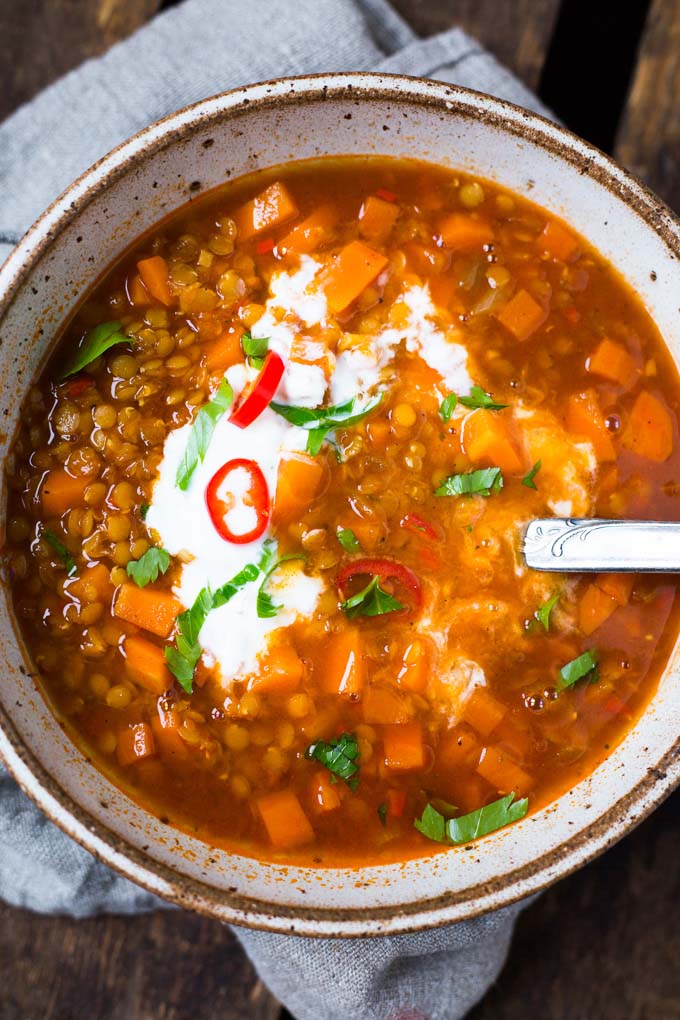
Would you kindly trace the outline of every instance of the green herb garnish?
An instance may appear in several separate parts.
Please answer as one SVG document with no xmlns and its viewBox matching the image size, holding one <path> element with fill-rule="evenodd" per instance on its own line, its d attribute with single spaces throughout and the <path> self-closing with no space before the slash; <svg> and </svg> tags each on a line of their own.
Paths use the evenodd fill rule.
<svg viewBox="0 0 680 1020">
<path fill-rule="evenodd" d="M 435 491 L 436 496 L 457 496 L 480 495 L 486 497 L 501 490 L 503 486 L 503 476 L 500 468 L 492 467 L 449 476 L 442 483 Z"/>
<path fill-rule="evenodd" d="M 537 490 L 537 487 L 534 481 L 535 476 L 541 468 L 543 462 L 539 459 L 533 466 L 529 472 L 522 478 L 522 485 L 533 490 Z"/>
<path fill-rule="evenodd" d="M 469 396 L 460 397 L 459 402 L 468 409 L 477 409 L 481 408 L 493 411 L 498 411 L 510 406 L 508 405 L 495 402 L 490 394 L 486 393 L 480 386 L 476 385 L 471 388 Z"/>
<path fill-rule="evenodd" d="M 139 511 L 139 515 L 142 521 L 146 521 L 147 516 L 150 509 L 150 504 L 146 503 L 140 505 Z"/>
<path fill-rule="evenodd" d="M 248 358 L 252 368 L 261 369 L 264 363 L 264 357 L 268 353 L 270 337 L 258 338 L 252 337 L 251 333 L 245 333 L 241 339 L 241 343 L 244 353 Z"/>
<path fill-rule="evenodd" d="M 597 682 L 598 676 L 596 669 L 598 662 L 597 649 L 591 649 L 569 662 L 560 669 L 558 684 L 559 689 L 565 689 L 572 686 L 580 680 L 592 674 L 590 678 L 591 682 Z"/>
<path fill-rule="evenodd" d="M 348 618 L 354 618 L 360 616 L 379 616 L 404 609 L 403 605 L 396 599 L 381 588 L 379 583 L 380 579 L 378 575 L 374 575 L 365 588 L 341 603 L 340 607 L 345 613 Z"/>
<path fill-rule="evenodd" d="M 309 759 L 315 759 L 323 765 L 334 775 L 348 783 L 351 789 L 355 790 L 359 782 L 355 778 L 359 770 L 358 759 L 358 744 L 355 736 L 344 732 L 339 738 L 328 742 L 322 741 L 317 741 L 310 745 L 305 752 L 305 757 Z"/>
<path fill-rule="evenodd" d="M 339 528 L 336 532 L 336 538 L 344 549 L 348 552 L 357 552 L 361 550 L 360 544 L 354 532 L 350 529 Z"/>
<path fill-rule="evenodd" d="M 386 826 L 387 816 L 387 804 L 384 802 L 377 807 L 377 813 L 381 823 L 384 826 Z"/>
<path fill-rule="evenodd" d="M 550 628 L 550 618 L 553 609 L 561 597 L 561 592 L 556 592 L 551 598 L 537 609 L 534 613 L 535 619 L 539 621 L 547 633 Z"/>
<path fill-rule="evenodd" d="M 68 577 L 75 575 L 77 571 L 77 567 L 75 562 L 67 547 L 55 533 L 48 529 L 45 529 L 42 534 L 45 539 L 53 549 L 61 561 L 67 572 Z"/>
<path fill-rule="evenodd" d="M 313 409 L 271 402 L 270 407 L 278 414 L 290 423 L 308 430 L 308 438 L 306 451 L 314 457 L 319 451 L 329 432 L 337 428 L 347 428 L 362 421 L 381 403 L 382 393 L 358 410 L 355 410 L 356 398 L 325 408 Z"/>
<path fill-rule="evenodd" d="M 449 422 L 458 401 L 458 399 L 455 393 L 449 393 L 442 401 L 439 408 L 439 414 L 444 422 Z"/>
<path fill-rule="evenodd" d="M 164 574 L 168 570 L 170 563 L 170 556 L 167 551 L 161 548 L 151 547 L 138 560 L 127 562 L 127 573 L 137 586 L 143 587 L 151 582 L 155 582 L 160 574 Z"/>
<path fill-rule="evenodd" d="M 203 461 L 218 420 L 230 407 L 233 401 L 233 391 L 228 381 L 224 378 L 221 383 L 216 394 L 208 403 L 201 407 L 192 425 L 186 449 L 178 467 L 176 477 L 176 484 L 183 492 L 187 489 L 194 471 L 199 463 Z"/>
<path fill-rule="evenodd" d="M 510 793 L 502 798 L 467 814 L 456 818 L 447 819 L 430 804 L 426 806 L 420 819 L 414 819 L 414 827 L 429 839 L 437 842 L 458 845 L 470 842 L 519 820 L 526 815 L 528 808 L 528 798 L 514 801 L 515 793 Z"/>
<path fill-rule="evenodd" d="M 276 616 L 282 605 L 274 603 L 272 595 L 264 590 L 272 574 L 284 563 L 294 560 L 304 560 L 305 556 L 301 553 L 291 553 L 280 558 L 267 570 L 258 590 L 256 604 L 256 610 L 259 618 L 272 618 Z"/>
<path fill-rule="evenodd" d="M 122 331 L 122 324 L 117 320 L 100 324 L 85 335 L 73 358 L 68 364 L 61 377 L 63 379 L 75 374 L 102 355 L 113 346 L 122 343 L 131 344 L 133 340 Z"/>
</svg>

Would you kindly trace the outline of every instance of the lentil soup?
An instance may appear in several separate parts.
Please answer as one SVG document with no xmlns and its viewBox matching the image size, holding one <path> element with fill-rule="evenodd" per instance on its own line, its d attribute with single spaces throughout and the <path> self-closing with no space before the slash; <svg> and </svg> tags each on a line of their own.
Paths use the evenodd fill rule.
<svg viewBox="0 0 680 1020">
<path fill-rule="evenodd" d="M 158 817 L 213 844 L 257 857 L 330 866 L 400 861 L 484 835 L 548 803 L 590 773 L 626 733 L 652 696 L 676 631 L 675 584 L 654 577 L 553 575 L 528 571 L 520 552 L 523 525 L 536 516 L 678 517 L 677 373 L 650 317 L 613 269 L 559 219 L 484 180 L 409 161 L 350 157 L 303 163 L 245 178 L 191 204 L 160 225 L 108 272 L 69 322 L 46 368 L 29 393 L 8 469 L 9 504 L 5 557 L 20 626 L 50 700 L 69 733 L 105 774 Z"/>
</svg>

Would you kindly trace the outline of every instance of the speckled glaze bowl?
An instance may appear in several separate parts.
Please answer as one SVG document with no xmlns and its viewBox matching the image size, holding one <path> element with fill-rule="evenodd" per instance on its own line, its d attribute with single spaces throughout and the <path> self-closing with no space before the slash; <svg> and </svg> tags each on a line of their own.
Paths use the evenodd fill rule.
<svg viewBox="0 0 680 1020">
<path fill-rule="evenodd" d="M 153 125 L 119 147 L 73 184 L 32 227 L 0 271 L 0 371 L 3 417 L 0 452 L 4 459 L 16 426 L 24 394 L 63 319 L 99 275 L 140 233 L 196 194 L 246 172 L 296 159 L 351 153 L 414 157 L 481 175 L 524 194 L 565 219 L 611 261 L 642 298 L 675 357 L 680 362 L 680 223 L 652 194 L 601 153 L 552 123 L 496 99 L 430 81 L 369 74 L 344 74 L 274 81 L 234 91 L 202 102 Z M 164 825 L 136 805 L 101 776 L 68 739 L 31 678 L 32 666 L 14 621 L 6 585 L 0 592 L 0 652 L 4 666 L 0 692 L 0 753 L 25 791 L 61 828 L 107 864 L 160 896 L 226 921 L 274 931 L 323 936 L 394 934 L 455 922 L 507 904 L 544 887 L 588 861 L 626 833 L 669 793 L 680 778 L 680 671 L 677 647 L 648 711 L 613 754 L 587 779 L 553 805 L 468 847 L 450 849 L 413 862 L 354 870 L 315 870 L 264 863 L 217 850 Z"/>
</svg>

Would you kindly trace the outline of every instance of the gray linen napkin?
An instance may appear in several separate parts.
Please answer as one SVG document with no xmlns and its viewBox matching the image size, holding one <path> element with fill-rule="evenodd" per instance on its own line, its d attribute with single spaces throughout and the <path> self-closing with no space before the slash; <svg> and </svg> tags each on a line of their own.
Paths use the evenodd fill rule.
<svg viewBox="0 0 680 1020">
<path fill-rule="evenodd" d="M 485 91 L 547 114 L 536 98 L 475 42 L 458 29 L 421 41 L 384 0 L 185 0 L 100 58 L 89 61 L 51 87 L 0 125 L 0 258 L 4 258 L 38 214 L 81 172 L 130 134 L 178 108 L 232 87 L 283 75 L 329 71 L 374 70 L 432 78 Z M 235 931 L 264 980 L 300 1020 L 383 1020 L 424 1016 L 429 1020 L 457 1020 L 482 996 L 503 965 L 519 905 L 482 918 L 430 932 L 366 941 L 314 940 L 240 930 Z M 60 832 L 22 794 L 0 764 L 0 896 L 12 904 L 47 913 L 86 917 L 98 912 L 131 913 L 154 909 L 166 904 L 114 874 Z"/>
</svg>

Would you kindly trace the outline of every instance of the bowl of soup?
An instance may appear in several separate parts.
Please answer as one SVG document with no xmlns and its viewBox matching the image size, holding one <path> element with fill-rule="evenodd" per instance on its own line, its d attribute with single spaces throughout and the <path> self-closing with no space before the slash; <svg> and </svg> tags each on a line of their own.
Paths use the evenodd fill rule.
<svg viewBox="0 0 680 1020">
<path fill-rule="evenodd" d="M 83 176 L 37 221 L 0 273 L 5 479 L 0 639 L 4 661 L 0 749 L 15 777 L 50 817 L 105 862 L 160 895 L 238 924 L 324 936 L 404 932 L 470 917 L 526 896 L 590 859 L 642 818 L 677 782 L 677 609 L 672 576 L 543 574 L 527 568 L 522 552 L 523 531 L 534 517 L 676 518 L 680 510 L 678 429 L 678 225 L 667 209 L 606 157 L 556 126 L 498 100 L 433 82 L 372 75 L 332 75 L 257 85 L 202 102 L 140 133 Z"/>
</svg>

